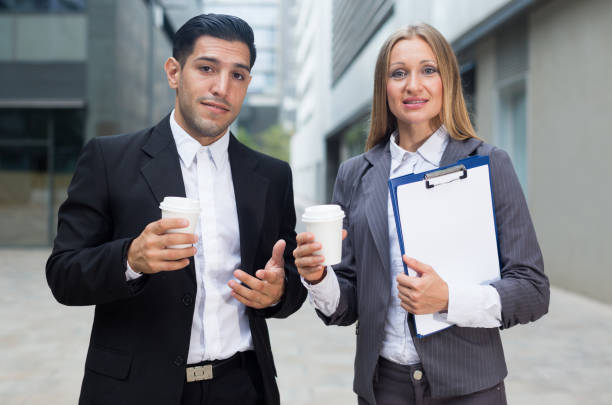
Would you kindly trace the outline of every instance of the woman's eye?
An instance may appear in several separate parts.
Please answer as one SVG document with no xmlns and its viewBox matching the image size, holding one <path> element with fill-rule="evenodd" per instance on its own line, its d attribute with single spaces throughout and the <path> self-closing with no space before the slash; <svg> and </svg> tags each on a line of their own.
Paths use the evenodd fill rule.
<svg viewBox="0 0 612 405">
<path fill-rule="evenodd" d="M 437 69 L 433 67 L 425 67 L 423 71 L 424 71 L 425 74 L 429 75 L 437 73 Z"/>
<path fill-rule="evenodd" d="M 391 73 L 391 75 L 392 78 L 404 78 L 406 76 L 406 72 L 405 72 L 401 70 L 397 70 Z"/>
</svg>

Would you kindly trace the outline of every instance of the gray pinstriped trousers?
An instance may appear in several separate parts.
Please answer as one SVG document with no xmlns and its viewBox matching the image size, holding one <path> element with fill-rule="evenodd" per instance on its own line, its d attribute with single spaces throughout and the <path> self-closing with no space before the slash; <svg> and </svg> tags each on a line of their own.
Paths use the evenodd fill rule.
<svg viewBox="0 0 612 405">
<path fill-rule="evenodd" d="M 401 365 L 379 357 L 377 370 L 374 380 L 374 392 L 376 400 L 376 405 L 507 405 L 503 381 L 497 385 L 484 390 L 463 396 L 447 398 L 431 398 L 427 378 L 420 364 L 410 365 Z M 367 404 L 363 399 L 359 398 L 359 405 Z"/>
</svg>

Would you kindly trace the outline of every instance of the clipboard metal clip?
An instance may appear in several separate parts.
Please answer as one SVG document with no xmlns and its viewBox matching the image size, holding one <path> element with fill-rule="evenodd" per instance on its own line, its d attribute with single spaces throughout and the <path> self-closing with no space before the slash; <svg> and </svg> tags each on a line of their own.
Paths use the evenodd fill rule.
<svg viewBox="0 0 612 405">
<path fill-rule="evenodd" d="M 425 174 L 424 177 L 426 181 L 425 183 L 426 189 L 430 189 L 437 185 L 448 183 L 453 181 L 467 178 L 467 170 L 463 164 L 453 166 L 445 169 L 432 172 Z"/>
</svg>

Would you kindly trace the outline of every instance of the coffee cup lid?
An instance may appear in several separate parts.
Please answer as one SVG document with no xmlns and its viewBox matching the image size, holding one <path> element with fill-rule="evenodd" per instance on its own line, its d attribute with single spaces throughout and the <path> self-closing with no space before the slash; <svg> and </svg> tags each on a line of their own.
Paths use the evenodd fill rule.
<svg viewBox="0 0 612 405">
<path fill-rule="evenodd" d="M 200 201 L 183 197 L 176 197 L 166 196 L 160 204 L 159 208 L 161 209 L 178 211 L 187 212 L 200 212 Z"/>
<path fill-rule="evenodd" d="M 325 205 L 319 205 L 307 207 L 302 217 L 302 222 L 318 222 L 341 219 L 345 216 L 344 212 L 339 205 L 333 204 L 327 204 Z"/>
</svg>

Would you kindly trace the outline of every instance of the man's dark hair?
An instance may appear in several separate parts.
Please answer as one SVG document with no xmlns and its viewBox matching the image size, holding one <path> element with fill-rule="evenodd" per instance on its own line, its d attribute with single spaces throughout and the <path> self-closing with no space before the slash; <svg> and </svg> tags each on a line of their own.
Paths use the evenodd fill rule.
<svg viewBox="0 0 612 405">
<path fill-rule="evenodd" d="M 250 68 L 253 67 L 256 57 L 256 53 L 253 30 L 245 21 L 237 17 L 229 15 L 212 14 L 202 14 L 194 17 L 187 21 L 175 34 L 173 38 L 173 57 L 179 61 L 182 68 L 188 57 L 193 51 L 195 43 L 200 36 L 210 36 L 228 41 L 237 41 L 242 42 L 248 46 L 250 54 Z"/>
</svg>

